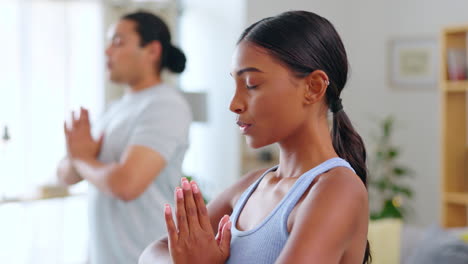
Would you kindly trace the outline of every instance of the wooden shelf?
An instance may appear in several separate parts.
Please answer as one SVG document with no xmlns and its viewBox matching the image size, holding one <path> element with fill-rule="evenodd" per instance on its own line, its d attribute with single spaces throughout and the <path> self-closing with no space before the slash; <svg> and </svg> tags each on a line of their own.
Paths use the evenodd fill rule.
<svg viewBox="0 0 468 264">
<path fill-rule="evenodd" d="M 456 26 L 445 28 L 443 31 L 443 33 L 448 35 L 449 34 L 463 34 L 467 32 L 468 30 L 468 25 L 458 25 L 460 26 Z"/>
<path fill-rule="evenodd" d="M 468 205 L 468 193 L 458 192 L 446 192 L 444 195 L 444 201 L 448 203 L 464 205 Z"/>
<path fill-rule="evenodd" d="M 441 59 L 440 78 L 441 76 L 440 88 L 442 92 L 441 113 L 441 139 L 442 143 L 441 150 L 441 222 L 444 227 L 468 226 L 468 216 L 467 212 L 468 206 L 468 165 L 466 161 L 468 160 L 468 153 L 466 147 L 468 143 L 467 139 L 468 129 L 468 117 L 467 110 L 468 102 L 467 98 L 468 94 L 468 80 L 450 81 L 449 76 L 448 52 L 451 50 L 464 51 L 468 51 L 468 25 L 462 25 L 443 29 L 441 36 Z"/>
<path fill-rule="evenodd" d="M 447 81 L 442 83 L 441 86 L 443 91 L 450 92 L 464 92 L 468 91 L 468 80 L 461 80 L 459 81 Z"/>
</svg>

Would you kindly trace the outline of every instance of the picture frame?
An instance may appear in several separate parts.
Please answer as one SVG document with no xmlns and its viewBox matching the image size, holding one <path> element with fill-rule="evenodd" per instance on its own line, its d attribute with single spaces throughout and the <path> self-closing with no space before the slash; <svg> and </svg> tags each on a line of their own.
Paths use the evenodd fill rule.
<svg viewBox="0 0 468 264">
<path fill-rule="evenodd" d="M 437 38 L 427 37 L 423 37 L 419 38 L 413 37 L 408 38 L 396 38 L 389 41 L 389 70 L 388 70 L 390 86 L 394 88 L 407 89 L 434 89 L 437 85 L 439 74 L 438 68 L 439 66 Z"/>
</svg>

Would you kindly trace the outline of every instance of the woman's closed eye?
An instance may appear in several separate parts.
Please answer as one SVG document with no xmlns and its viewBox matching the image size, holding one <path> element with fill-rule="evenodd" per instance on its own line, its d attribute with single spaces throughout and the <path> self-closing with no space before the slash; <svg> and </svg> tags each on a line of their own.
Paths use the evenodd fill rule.
<svg viewBox="0 0 468 264">
<path fill-rule="evenodd" d="M 258 85 L 250 85 L 246 84 L 246 88 L 250 90 L 250 89 L 254 89 L 258 87 Z"/>
</svg>

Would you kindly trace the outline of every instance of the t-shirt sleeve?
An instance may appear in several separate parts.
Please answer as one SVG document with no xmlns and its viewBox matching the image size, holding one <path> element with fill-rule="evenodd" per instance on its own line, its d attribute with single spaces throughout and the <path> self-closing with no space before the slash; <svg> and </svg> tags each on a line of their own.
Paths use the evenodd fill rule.
<svg viewBox="0 0 468 264">
<path fill-rule="evenodd" d="M 149 148 L 161 154 L 167 162 L 171 157 L 179 147 L 185 147 L 188 143 L 188 134 L 191 121 L 191 113 L 187 104 L 179 100 L 158 100 L 145 107 L 137 118 L 135 126 L 129 140 L 129 146 L 134 145 L 141 145 Z"/>
</svg>

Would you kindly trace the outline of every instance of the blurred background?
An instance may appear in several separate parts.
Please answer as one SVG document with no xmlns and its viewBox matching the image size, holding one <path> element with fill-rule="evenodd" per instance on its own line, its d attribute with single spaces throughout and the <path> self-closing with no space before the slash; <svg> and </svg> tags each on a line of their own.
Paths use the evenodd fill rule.
<svg viewBox="0 0 468 264">
<path fill-rule="evenodd" d="M 108 43 L 107 30 L 122 14 L 141 9 L 150 10 L 164 18 L 171 28 L 175 41 L 185 52 L 188 60 L 186 71 L 179 76 L 165 75 L 169 80 L 187 94 L 197 118 L 191 126 L 191 145 L 184 162 L 184 173 L 197 179 L 209 200 L 252 168 L 267 167 L 275 163 L 278 155 L 274 145 L 255 151 L 247 148 L 235 124 L 235 116 L 227 110 L 234 90 L 234 83 L 229 75 L 232 51 L 242 30 L 257 20 L 289 10 L 301 9 L 318 13 L 331 21 L 339 32 L 347 50 L 351 69 L 349 82 L 343 93 L 343 106 L 367 145 L 371 180 L 370 192 L 374 219 L 400 217 L 404 224 L 421 229 L 436 224 L 449 226 L 444 203 L 444 160 L 448 158 L 443 135 L 452 128 L 446 124 L 444 104 L 450 104 L 443 88 L 445 82 L 456 81 L 464 99 L 466 90 L 467 38 L 464 31 L 451 34 L 459 40 L 452 50 L 445 41 L 444 29 L 451 26 L 468 25 L 468 0 L 397 0 L 391 1 L 347 0 L 223 0 L 1 0 L 0 8 L 0 263 L 87 263 L 87 233 L 86 182 L 65 191 L 54 187 L 56 165 L 64 153 L 63 121 L 69 118 L 70 111 L 85 105 L 90 110 L 91 120 L 97 119 L 108 103 L 122 94 L 123 88 L 109 83 L 106 74 L 104 49 Z M 462 213 L 454 214 L 461 219 L 451 226 L 466 226 L 466 206 L 468 202 L 467 174 L 465 167 L 456 182 Z M 454 139 L 466 151 L 465 137 Z M 466 123 L 463 119 L 462 131 L 466 136 Z M 462 167 L 466 160 L 466 152 L 461 159 Z M 465 119 L 466 110 L 458 114 Z"/>
</svg>

